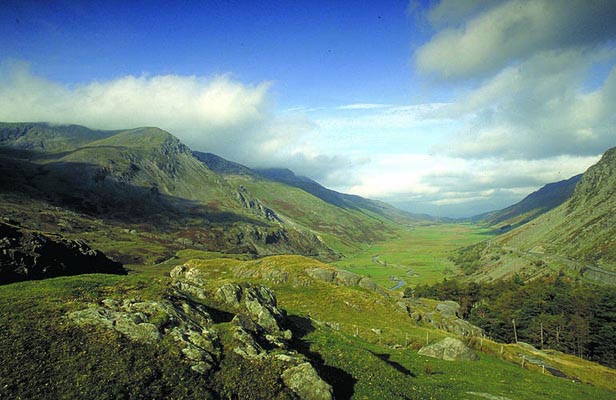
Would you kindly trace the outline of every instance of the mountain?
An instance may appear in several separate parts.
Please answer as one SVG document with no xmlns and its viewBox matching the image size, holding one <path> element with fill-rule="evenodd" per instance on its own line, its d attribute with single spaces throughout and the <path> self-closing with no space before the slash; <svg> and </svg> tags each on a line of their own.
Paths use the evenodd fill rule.
<svg viewBox="0 0 616 400">
<path fill-rule="evenodd" d="M 296 175 L 292 170 L 284 168 L 251 169 L 243 165 L 229 161 L 211 153 L 194 152 L 195 156 L 202 161 L 212 170 L 223 175 L 239 175 L 264 178 L 268 180 L 277 182 L 300 189 L 320 199 L 325 202 L 347 210 L 361 210 L 368 211 L 392 220 L 402 223 L 424 223 L 436 220 L 431 216 L 424 214 L 415 214 L 400 210 L 386 203 L 377 200 L 367 199 L 357 195 L 346 194 L 332 190 L 307 177 Z"/>
<path fill-rule="evenodd" d="M 490 226 L 494 227 L 503 232 L 524 224 L 544 213 L 558 206 L 567 200 L 572 195 L 577 184 L 582 179 L 582 173 L 568 179 L 553 183 L 549 183 L 538 190 L 530 194 L 518 203 L 503 209 L 482 214 L 471 218 L 471 220 Z"/>
<path fill-rule="evenodd" d="M 526 279 L 531 279 L 563 271 L 569 275 L 600 283 L 616 285 L 616 148 L 612 148 L 605 153 L 597 164 L 590 167 L 583 175 L 570 198 L 559 206 L 527 223 L 492 240 L 461 250 L 456 258 L 472 279 L 498 279 L 517 274 Z"/>
<path fill-rule="evenodd" d="M 251 169 L 243 165 L 229 161 L 211 153 L 194 152 L 195 156 L 206 164 L 211 170 L 224 175 L 236 175 L 256 178 L 258 177 L 277 182 L 300 189 L 332 205 L 349 210 L 363 210 L 371 212 L 389 219 L 393 219 L 399 222 L 413 223 L 429 221 L 433 219 L 431 216 L 414 214 L 403 211 L 383 202 L 364 198 L 360 196 L 341 193 L 327 188 L 312 179 L 303 176 L 299 176 L 289 169 L 283 168 Z"/>
<path fill-rule="evenodd" d="M 460 303 L 402 296 L 399 290 L 388 290 L 377 283 L 390 273 L 375 251 L 392 262 L 388 265 L 412 279 L 420 277 L 407 264 L 407 256 L 395 253 L 414 239 L 422 250 L 423 241 L 450 242 L 431 221 L 429 227 L 407 229 L 412 217 L 396 220 L 377 203 L 312 186 L 301 188 L 291 182 L 312 182 L 284 170 L 286 182 L 210 154 L 193 152 L 170 133 L 153 127 L 88 133 L 88 128 L 39 124 L 0 124 L 0 273 L 8 261 L 19 270 L 32 266 L 49 269 L 53 278 L 0 284 L 0 398 L 346 399 L 357 398 L 384 399 L 426 398 L 457 399 L 463 397 L 504 398 L 613 399 L 615 370 L 556 351 L 543 351 L 521 343 L 499 343 L 480 335 L 480 329 L 460 319 Z M 355 252 L 367 260 L 369 277 L 319 261 Z M 417 350 L 437 344 L 443 355 L 422 356 Z M 450 354 L 471 353 L 475 361 L 449 361 Z M 431 265 L 430 245 L 416 259 Z M 383 242 L 389 238 L 394 244 L 390 254 Z M 63 276 L 67 267 L 79 276 Z M 100 269 L 95 260 L 111 264 Z M 422 236 L 421 229 L 435 229 Z"/>
<path fill-rule="evenodd" d="M 0 128 L 0 158 L 1 208 L 4 215 L 27 223 L 27 228 L 44 231 L 93 240 L 107 254 L 129 264 L 161 260 L 184 248 L 257 255 L 278 254 L 302 254 L 327 259 L 336 259 L 344 252 L 396 234 L 395 228 L 404 214 L 389 206 L 359 198 L 357 205 L 340 207 L 293 186 L 270 179 L 247 168 L 210 154 L 193 152 L 170 133 L 153 127 L 111 131 L 99 131 L 73 125 L 51 125 L 40 123 L 1 123 Z M 355 198 L 332 191 L 343 198 Z"/>
<path fill-rule="evenodd" d="M 297 176 L 294 172 L 288 169 L 272 168 L 270 169 L 262 169 L 256 170 L 257 173 L 269 179 L 289 185 L 303 190 L 319 198 L 324 201 L 342 208 L 355 209 L 365 209 L 382 216 L 410 223 L 422 222 L 434 220 L 431 216 L 423 214 L 414 214 L 400 210 L 386 203 L 361 197 L 361 196 L 342 193 L 324 187 L 317 182 L 309 178 L 301 176 Z"/>
</svg>

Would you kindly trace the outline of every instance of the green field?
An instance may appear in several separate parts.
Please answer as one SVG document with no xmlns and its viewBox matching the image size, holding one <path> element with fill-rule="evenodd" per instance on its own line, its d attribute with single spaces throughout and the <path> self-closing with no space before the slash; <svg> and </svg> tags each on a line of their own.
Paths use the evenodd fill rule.
<svg viewBox="0 0 616 400">
<path fill-rule="evenodd" d="M 437 282 L 450 275 L 457 273 L 459 269 L 448 259 L 452 251 L 460 247 L 475 243 L 490 237 L 487 230 L 471 224 L 449 224 L 443 225 L 420 226 L 399 231 L 399 237 L 374 244 L 365 250 L 352 255 L 336 263 L 337 266 L 359 274 L 367 275 L 385 288 L 393 287 L 396 283 L 390 278 L 394 276 L 405 281 L 406 285 L 401 288 Z"/>
</svg>

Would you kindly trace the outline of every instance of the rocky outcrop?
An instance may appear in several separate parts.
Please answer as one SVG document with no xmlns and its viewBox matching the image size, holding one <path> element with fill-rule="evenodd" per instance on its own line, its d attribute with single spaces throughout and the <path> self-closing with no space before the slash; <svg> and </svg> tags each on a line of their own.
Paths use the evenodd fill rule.
<svg viewBox="0 0 616 400">
<path fill-rule="evenodd" d="M 68 240 L 58 235 L 51 236 L 21 228 L 13 225 L 0 222 L 0 284 L 32 279 L 40 279 L 68 275 L 91 273 L 102 273 L 127 274 L 121 264 L 110 259 L 100 251 L 92 249 L 82 241 Z"/>
<path fill-rule="evenodd" d="M 236 193 L 236 198 L 241 205 L 245 208 L 249 210 L 256 215 L 266 218 L 268 220 L 277 222 L 281 223 L 283 222 L 277 214 L 271 209 L 263 205 L 259 199 L 255 197 L 248 191 L 246 187 L 240 186 Z"/>
<path fill-rule="evenodd" d="M 67 320 L 78 326 L 93 326 L 116 331 L 130 341 L 149 344 L 159 343 L 169 338 L 179 346 L 186 361 L 193 370 L 201 374 L 216 374 L 222 367 L 222 361 L 231 351 L 250 362 L 266 362 L 270 360 L 278 366 L 282 361 L 280 380 L 293 395 L 301 399 L 333 399 L 333 388 L 321 378 L 306 357 L 295 350 L 291 345 L 292 332 L 286 328 L 286 312 L 278 307 L 275 293 L 263 285 L 228 283 L 216 288 L 208 288 L 205 276 L 196 268 L 180 265 L 171 271 L 172 285 L 167 294 L 158 300 L 120 299 L 105 299 L 82 310 L 67 313 Z M 194 298 L 207 300 L 209 306 Z"/>
<path fill-rule="evenodd" d="M 418 354 L 439 359 L 450 361 L 475 361 L 479 360 L 478 355 L 461 341 L 455 338 L 447 337 L 447 338 L 423 347 L 419 350 Z"/>
<path fill-rule="evenodd" d="M 383 295 L 387 295 L 387 292 L 370 279 L 345 270 L 334 270 L 323 268 L 317 268 L 306 269 L 306 273 L 313 279 L 336 284 L 342 286 L 359 286 L 368 290 L 376 292 Z"/>
<path fill-rule="evenodd" d="M 480 336 L 484 333 L 482 329 L 462 319 L 459 314 L 460 306 L 457 302 L 451 301 L 445 301 L 436 303 L 436 305 L 432 305 L 427 300 L 421 299 L 410 299 L 404 298 L 397 303 L 398 307 L 408 313 L 411 318 L 418 322 L 422 322 L 451 333 L 462 336 Z"/>
<path fill-rule="evenodd" d="M 302 399 L 311 400 L 326 400 L 332 398 L 332 388 L 321 379 L 309 363 L 305 362 L 294 367 L 288 369 L 282 374 L 282 378 L 285 384 Z"/>
<path fill-rule="evenodd" d="M 221 345 L 216 331 L 212 329 L 214 322 L 204 306 L 194 302 L 182 294 L 177 293 L 159 301 L 141 301 L 134 299 L 117 300 L 113 299 L 105 299 L 99 304 L 95 304 L 86 309 L 69 313 L 67 318 L 77 325 L 93 325 L 116 331 L 133 341 L 144 343 L 152 343 L 157 342 L 169 335 L 181 348 L 192 369 L 203 374 L 207 373 L 215 367 L 220 359 L 221 351 Z"/>
</svg>

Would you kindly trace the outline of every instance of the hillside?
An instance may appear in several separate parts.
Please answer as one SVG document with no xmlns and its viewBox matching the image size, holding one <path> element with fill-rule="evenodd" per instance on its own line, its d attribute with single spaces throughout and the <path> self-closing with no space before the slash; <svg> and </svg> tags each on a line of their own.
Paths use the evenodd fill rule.
<svg viewBox="0 0 616 400">
<path fill-rule="evenodd" d="M 569 199 L 558 207 L 515 229 L 492 240 L 460 251 L 457 260 L 471 276 L 470 279 L 489 280 L 512 276 L 516 273 L 527 279 L 533 279 L 541 276 L 552 275 L 561 270 L 574 277 L 582 276 L 593 282 L 616 285 L 616 147 L 606 152 L 598 163 L 592 166 L 586 171 Z"/>
<path fill-rule="evenodd" d="M 280 168 L 258 169 L 251 169 L 238 163 L 232 162 L 210 153 L 194 152 L 196 157 L 202 161 L 212 170 L 223 175 L 239 175 L 264 178 L 268 180 L 277 182 L 300 189 L 328 203 L 344 209 L 359 210 L 366 210 L 378 215 L 404 223 L 414 223 L 434 220 L 432 216 L 415 214 L 400 210 L 386 203 L 357 196 L 338 192 L 327 188 L 312 179 L 303 176 L 299 176 L 289 169 Z"/>
<path fill-rule="evenodd" d="M 527 196 L 519 202 L 504 209 L 482 214 L 471 218 L 471 220 L 475 221 L 487 226 L 493 227 L 501 232 L 505 232 L 516 227 L 524 224 L 544 213 L 558 206 L 570 198 L 574 191 L 577 184 L 582 179 L 582 173 L 566 180 L 548 184 Z"/>
<path fill-rule="evenodd" d="M 366 206 L 339 207 L 298 188 L 257 175 L 244 167 L 216 157 L 220 165 L 235 165 L 234 174 L 215 165 L 202 153 L 193 152 L 170 133 L 150 127 L 116 131 L 94 131 L 84 127 L 60 125 L 2 123 L 0 127 L 0 177 L 3 215 L 22 222 L 28 228 L 58 233 L 96 243 L 97 248 L 125 263 L 157 262 L 185 247 L 229 253 L 259 255 L 276 254 L 305 254 L 327 259 L 337 259 L 343 253 L 361 248 L 376 240 L 394 235 L 399 223 L 396 212 L 374 213 L 372 202 L 365 200 Z M 124 243 L 126 248 L 118 248 L 118 243 Z"/>
<path fill-rule="evenodd" d="M 513 344 L 508 345 L 434 328 L 438 324 L 446 329 L 456 329 L 455 304 L 419 299 L 404 299 L 384 293 L 364 277 L 338 270 L 315 260 L 297 256 L 277 256 L 249 261 L 203 258 L 181 263 L 173 260 L 128 276 L 88 275 L 0 286 L 0 306 L 7 311 L 0 316 L 0 395 L 4 398 L 140 398 L 341 399 L 362 398 L 379 399 L 573 398 L 611 399 L 614 392 L 614 370 L 556 352 L 544 352 Z M 463 339 L 474 356 L 473 361 L 449 361 L 419 354 L 418 350 L 447 337 Z"/>
<path fill-rule="evenodd" d="M 244 187 L 286 219 L 297 222 L 315 232 L 336 250 L 343 253 L 354 252 L 362 248 L 361 244 L 379 241 L 392 236 L 401 224 L 424 224 L 429 221 L 429 217 L 423 220 L 383 203 L 337 192 L 324 187 L 309 178 L 299 177 L 289 170 L 252 170 L 240 164 L 228 161 L 209 153 L 195 152 L 196 157 L 214 171 L 224 176 L 225 180 L 235 186 Z M 272 171 L 280 171 L 286 178 Z M 297 182 L 303 182 L 307 185 L 301 185 Z"/>
</svg>

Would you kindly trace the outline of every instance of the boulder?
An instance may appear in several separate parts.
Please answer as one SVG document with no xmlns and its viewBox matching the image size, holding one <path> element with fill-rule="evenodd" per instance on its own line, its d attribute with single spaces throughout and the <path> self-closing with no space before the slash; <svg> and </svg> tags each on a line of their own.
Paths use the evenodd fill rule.
<svg viewBox="0 0 616 400">
<path fill-rule="evenodd" d="M 224 303 L 240 310 L 244 310 L 251 319 L 268 333 L 279 333 L 283 331 L 281 324 L 284 318 L 284 314 L 277 306 L 277 301 L 273 292 L 268 288 L 261 285 L 241 284 L 228 283 L 219 288 L 216 293 L 216 297 Z"/>
<path fill-rule="evenodd" d="M 333 390 L 331 386 L 321 379 L 310 363 L 305 362 L 285 370 L 282 375 L 282 379 L 286 386 L 290 388 L 300 399 L 307 400 L 329 400 L 333 398 Z"/>
<path fill-rule="evenodd" d="M 458 339 L 447 337 L 447 338 L 423 347 L 419 350 L 418 354 L 439 359 L 451 361 L 475 361 L 480 359 L 477 354 Z"/>
<path fill-rule="evenodd" d="M 229 283 L 222 286 L 218 289 L 216 293 L 216 297 L 224 303 L 234 307 L 240 306 L 240 302 L 242 297 L 242 289 L 240 285 L 236 284 Z"/>
<path fill-rule="evenodd" d="M 444 301 L 437 304 L 435 308 L 437 312 L 438 312 L 444 317 L 459 317 L 459 312 L 460 306 L 457 302 L 453 301 Z"/>
<path fill-rule="evenodd" d="M 332 282 L 334 278 L 335 272 L 335 271 L 329 269 L 321 268 L 310 268 L 312 269 L 307 269 L 306 272 L 311 278 L 322 281 L 328 282 Z"/>
<path fill-rule="evenodd" d="M 349 271 L 342 270 L 338 270 L 335 274 L 335 279 L 345 286 L 355 286 L 359 284 L 361 277 L 358 275 Z"/>
</svg>

